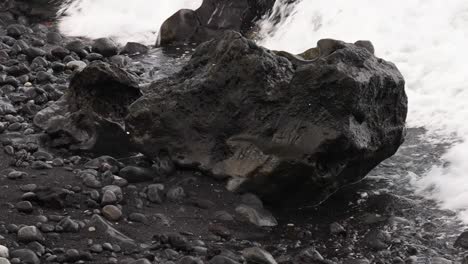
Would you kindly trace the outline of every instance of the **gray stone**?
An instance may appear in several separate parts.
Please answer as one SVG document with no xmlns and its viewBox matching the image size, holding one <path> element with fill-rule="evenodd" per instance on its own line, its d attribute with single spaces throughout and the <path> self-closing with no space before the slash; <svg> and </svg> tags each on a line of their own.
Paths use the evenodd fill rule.
<svg viewBox="0 0 468 264">
<path fill-rule="evenodd" d="M 20 259 L 22 264 L 39 264 L 41 263 L 39 258 L 38 257 L 32 250 L 28 249 L 18 249 L 11 252 L 11 258 L 16 258 Z"/>
<path fill-rule="evenodd" d="M 219 255 L 214 257 L 210 260 L 209 264 L 240 264 L 240 263 L 225 256 Z"/>
<path fill-rule="evenodd" d="M 301 264 L 318 263 L 322 263 L 324 262 L 324 258 L 322 256 L 315 248 L 311 247 L 303 250 L 295 257 L 295 262 L 293 263 Z"/>
<path fill-rule="evenodd" d="M 88 174 L 87 174 L 83 180 L 84 185 L 91 188 L 101 188 L 102 185 L 100 181 L 98 181 L 94 175 Z"/>
<path fill-rule="evenodd" d="M 433 264 L 450 264 L 454 263 L 452 261 L 442 257 L 432 257 L 430 263 Z"/>
<path fill-rule="evenodd" d="M 244 205 L 240 205 L 235 209 L 238 214 L 244 218 L 245 218 L 251 223 L 258 226 L 263 227 L 271 227 L 276 226 L 279 224 L 278 223 L 274 216 L 268 211 L 264 209 L 260 208 L 255 208 L 250 206 Z"/>
<path fill-rule="evenodd" d="M 234 219 L 234 218 L 231 214 L 226 211 L 216 211 L 214 214 L 214 218 L 221 221 L 233 221 Z"/>
<path fill-rule="evenodd" d="M 66 64 L 66 68 L 70 69 L 74 71 L 81 72 L 85 67 L 86 69 L 87 65 L 85 62 L 81 61 L 71 61 Z"/>
<path fill-rule="evenodd" d="M 345 235 L 346 233 L 346 231 L 343 226 L 339 225 L 341 224 L 335 222 L 335 223 L 330 224 L 330 233 L 333 235 Z"/>
<path fill-rule="evenodd" d="M 94 40 L 92 47 L 93 51 L 101 54 L 106 57 L 110 57 L 114 55 L 118 54 L 118 47 L 116 43 L 110 39 L 108 38 L 101 38 Z"/>
<path fill-rule="evenodd" d="M 44 238 L 42 234 L 39 229 L 35 226 L 27 226 L 20 228 L 17 235 L 18 241 L 26 243 L 36 241 L 40 242 L 44 240 Z"/>
<path fill-rule="evenodd" d="M 113 191 L 108 190 L 103 193 L 103 194 L 101 202 L 101 205 L 109 205 L 116 204 L 117 202 L 117 198 Z"/>
<path fill-rule="evenodd" d="M 28 201 L 21 201 L 16 204 L 16 207 L 19 212 L 28 213 L 28 214 L 33 212 L 33 205 Z"/>
<path fill-rule="evenodd" d="M 144 223 L 144 224 L 148 223 L 148 219 L 144 214 L 140 213 L 131 213 L 128 218 L 129 221 L 131 221 L 139 223 Z"/>
<path fill-rule="evenodd" d="M 33 47 L 29 47 L 25 52 L 27 56 L 28 56 L 30 60 L 32 60 L 37 57 L 42 57 L 46 55 L 46 52 L 43 50 L 39 48 Z"/>
<path fill-rule="evenodd" d="M 174 187 L 168 190 L 166 195 L 169 201 L 176 202 L 181 200 L 186 196 L 185 192 L 183 188 L 179 186 L 175 187 Z"/>
<path fill-rule="evenodd" d="M 176 263 L 179 264 L 203 264 L 203 261 L 197 258 L 190 256 L 186 256 L 182 258 Z"/>
<path fill-rule="evenodd" d="M 377 229 L 372 229 L 365 235 L 364 240 L 367 246 L 371 249 L 378 251 L 387 249 L 390 245 L 391 239 L 391 237 L 389 233 L 385 231 Z"/>
<path fill-rule="evenodd" d="M 122 216 L 122 212 L 117 206 L 111 205 L 107 205 L 102 208 L 102 213 L 105 218 L 111 221 L 118 221 Z"/>
<path fill-rule="evenodd" d="M 131 56 L 134 55 L 144 54 L 148 53 L 149 49 L 148 46 L 138 43 L 132 42 L 128 42 L 123 49 L 122 48 L 121 54 L 127 54 Z"/>
<path fill-rule="evenodd" d="M 114 194 L 116 198 L 116 202 L 121 202 L 123 199 L 123 193 L 121 187 L 120 187 L 116 185 L 108 185 L 102 188 L 103 193 L 108 192 L 108 191 L 113 193 Z"/>
<path fill-rule="evenodd" d="M 53 168 L 52 165 L 49 164 L 43 161 L 34 161 L 31 166 L 33 169 L 40 170 L 51 169 Z"/>
<path fill-rule="evenodd" d="M 6 247 L 2 245 L 0 245 L 0 257 L 7 258 L 9 257 L 9 249 Z"/>
<path fill-rule="evenodd" d="M 99 215 L 93 215 L 93 216 L 89 224 L 91 227 L 95 227 L 98 232 L 102 232 L 106 236 L 105 239 L 108 239 L 119 244 L 126 252 L 134 250 L 137 246 L 136 242 L 132 239 L 117 230 L 109 223 Z"/>
<path fill-rule="evenodd" d="M 160 184 L 152 184 L 148 186 L 147 195 L 148 200 L 151 202 L 161 204 L 162 202 L 163 193 L 164 189 L 164 185 Z"/>
<path fill-rule="evenodd" d="M 0 115 L 13 114 L 17 113 L 14 107 L 9 99 L 4 97 L 0 97 Z"/>
<path fill-rule="evenodd" d="M 58 228 L 59 226 L 63 232 L 67 232 L 76 233 L 80 231 L 80 224 L 76 221 L 72 219 L 69 216 L 64 218 L 57 224 Z"/>
<path fill-rule="evenodd" d="M 276 260 L 273 257 L 270 253 L 260 248 L 256 247 L 250 247 L 252 248 L 243 249 L 242 254 L 247 261 L 250 262 L 260 264 L 277 264 Z"/>
<path fill-rule="evenodd" d="M 140 259 L 130 262 L 130 264 L 151 264 L 151 262 L 147 259 L 145 258 L 141 258 L 143 259 Z"/>
<path fill-rule="evenodd" d="M 75 40 L 70 42 L 65 45 L 65 48 L 76 53 L 81 53 L 86 47 L 82 41 L 80 40 Z"/>
<path fill-rule="evenodd" d="M 466 231 L 459 235 L 459 236 L 455 242 L 454 246 L 456 247 L 460 247 L 466 249 L 468 249 L 468 231 Z"/>
<path fill-rule="evenodd" d="M 103 246 L 99 244 L 94 244 L 90 247 L 90 251 L 94 253 L 99 253 L 103 252 Z"/>
<path fill-rule="evenodd" d="M 146 168 L 133 166 L 126 166 L 119 172 L 119 176 L 125 179 L 130 183 L 134 183 L 152 181 L 154 178 L 156 173 L 151 169 L 150 168 Z"/>
</svg>

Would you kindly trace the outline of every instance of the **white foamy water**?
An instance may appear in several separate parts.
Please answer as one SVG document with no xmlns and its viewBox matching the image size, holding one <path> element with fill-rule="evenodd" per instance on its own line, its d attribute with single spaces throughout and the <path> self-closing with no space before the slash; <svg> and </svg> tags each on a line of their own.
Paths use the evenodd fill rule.
<svg viewBox="0 0 468 264">
<path fill-rule="evenodd" d="M 139 42 L 147 44 L 155 44 L 157 37 L 157 33 L 162 23 L 169 17 L 177 11 L 184 8 L 195 9 L 201 5 L 202 0 L 96 0 L 76 0 L 64 6 L 64 17 L 60 18 L 59 29 L 65 34 L 71 36 L 82 36 L 92 38 L 111 37 L 119 43 L 124 44 L 129 41 Z"/>
<path fill-rule="evenodd" d="M 420 175 L 414 182 L 417 192 L 439 201 L 442 207 L 448 209 L 459 210 L 461 218 L 468 224 L 468 51 L 468 0 L 400 0 L 386 1 L 364 0 L 302 0 L 292 8 L 285 8 L 283 1 L 277 0 L 274 15 L 284 17 L 277 26 L 269 18 L 261 23 L 263 38 L 261 44 L 273 49 L 280 49 L 298 53 L 315 46 L 317 40 L 324 38 L 333 38 L 351 42 L 362 39 L 373 41 L 377 55 L 396 64 L 406 78 L 409 101 L 408 127 L 425 127 L 431 132 L 427 139 L 442 142 L 452 140 L 456 138 L 461 139 L 466 143 L 455 144 L 443 158 L 449 166 L 432 168 L 426 175 Z"/>
</svg>

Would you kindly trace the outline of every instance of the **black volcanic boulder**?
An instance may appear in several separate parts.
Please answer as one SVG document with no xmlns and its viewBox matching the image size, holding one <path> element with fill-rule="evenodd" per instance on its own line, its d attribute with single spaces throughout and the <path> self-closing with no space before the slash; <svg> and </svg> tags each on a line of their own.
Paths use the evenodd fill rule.
<svg viewBox="0 0 468 264">
<path fill-rule="evenodd" d="M 196 10 L 183 9 L 178 11 L 164 22 L 160 29 L 157 45 L 179 44 L 189 42 L 194 42 L 198 43 L 206 41 L 221 35 L 227 30 L 233 30 L 246 33 L 252 28 L 255 22 L 270 11 L 274 4 L 275 0 L 204 0 L 201 6 Z"/>
<path fill-rule="evenodd" d="M 66 147 L 77 150 L 88 150 L 97 153 L 117 155 L 130 149 L 127 134 L 124 127 L 124 118 L 127 114 L 127 106 L 141 96 L 137 80 L 125 71 L 113 65 L 102 62 L 93 62 L 82 71 L 75 74 L 71 80 L 69 89 L 66 95 L 56 103 L 38 113 L 34 119 L 35 125 L 45 130 L 48 135 L 48 144 L 53 147 Z"/>
<path fill-rule="evenodd" d="M 322 40 L 318 42 L 319 55 L 315 60 L 305 61 L 293 56 L 281 56 L 262 47 L 234 32 L 227 32 L 223 37 L 199 45 L 189 63 L 176 75 L 153 83 L 146 94 L 129 106 L 129 114 L 126 120 L 127 126 L 133 140 L 141 151 L 150 157 L 169 154 L 178 165 L 195 167 L 220 178 L 231 177 L 228 187 L 233 190 L 252 191 L 269 200 L 293 198 L 305 199 L 311 202 L 320 201 L 342 186 L 362 179 L 372 168 L 395 153 L 404 140 L 407 109 L 407 99 L 404 88 L 405 82 L 395 65 L 375 56 L 364 47 L 333 40 Z"/>
</svg>

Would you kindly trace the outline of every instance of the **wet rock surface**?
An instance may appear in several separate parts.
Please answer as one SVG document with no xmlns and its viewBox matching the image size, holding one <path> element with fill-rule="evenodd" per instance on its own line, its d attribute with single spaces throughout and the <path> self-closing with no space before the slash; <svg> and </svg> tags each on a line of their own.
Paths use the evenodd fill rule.
<svg viewBox="0 0 468 264">
<path fill-rule="evenodd" d="M 221 178 L 233 177 L 229 188 L 255 192 L 270 201 L 280 196 L 283 201 L 293 194 L 310 202 L 319 202 L 343 186 L 358 181 L 383 160 L 394 154 L 404 139 L 407 104 L 403 78 L 394 65 L 376 57 L 365 48 L 335 40 L 321 40 L 318 44 L 320 55 L 316 60 L 299 66 L 287 58 L 260 47 L 235 32 L 229 32 L 222 37 L 199 46 L 184 69 L 172 77 L 152 83 L 145 95 L 130 105 L 126 122 L 132 138 L 141 151 L 151 157 L 156 157 L 162 152 L 169 153 L 175 162 L 184 166 L 193 166 Z"/>
<path fill-rule="evenodd" d="M 273 6 L 274 1 L 270 0 L 204 0 L 201 6 L 196 10 L 183 9 L 178 11 L 164 22 L 160 29 L 157 44 L 162 46 L 174 44 L 190 43 L 193 42 L 200 43 L 218 37 L 228 30 L 233 30 L 245 33 L 249 32 L 253 27 L 255 22 L 268 13 Z"/>
<path fill-rule="evenodd" d="M 114 124 L 112 132 L 128 132 L 125 125 L 126 106 L 142 94 L 152 92 L 146 84 L 175 74 L 186 64 L 194 46 L 184 46 L 179 49 L 150 49 L 147 54 L 142 45 L 129 44 L 124 55 L 106 57 L 101 49 L 92 49 L 93 41 L 62 36 L 50 23 L 35 23 L 44 19 L 41 15 L 33 17 L 29 3 L 42 4 L 46 1 L 8 1 L 0 1 L 0 264 L 17 263 L 37 264 L 44 263 L 220 263 L 225 264 L 248 263 L 461 263 L 465 260 L 466 234 L 457 222 L 454 213 L 437 209 L 435 204 L 414 195 L 408 187 L 412 175 L 422 175 L 429 166 L 437 163 L 446 146 L 429 144 L 421 139 L 424 131 L 409 128 L 406 141 L 395 155 L 379 165 L 361 182 L 341 189 L 322 204 L 288 208 L 274 208 L 254 194 L 237 194 L 226 190 L 225 182 L 206 175 L 192 164 L 182 163 L 174 164 L 166 152 L 152 160 L 134 153 L 123 158 L 111 153 L 84 153 L 71 146 L 96 146 L 96 142 L 87 140 L 95 135 L 102 135 L 93 130 L 105 120 Z M 50 134 L 48 120 L 64 119 L 62 113 L 71 114 L 82 112 L 83 124 L 73 119 Z M 305 63 L 283 53 L 285 71 L 295 71 Z M 110 147 L 123 147 L 122 141 L 104 134 Z M 371 51 L 369 43 L 359 43 L 358 47 Z M 86 139 L 82 141 L 70 141 L 70 135 Z M 308 59 L 317 58 L 317 53 L 310 51 Z"/>
<path fill-rule="evenodd" d="M 117 154 L 123 150 L 127 150 L 131 147 L 126 143 L 127 139 L 122 119 L 126 116 L 126 107 L 141 95 L 136 79 L 125 71 L 114 65 L 100 62 L 93 62 L 81 71 L 75 74 L 70 81 L 70 86 L 65 96 L 58 102 L 40 111 L 34 118 L 35 125 L 46 130 L 50 140 L 49 144 L 55 148 L 66 146 L 73 149 L 90 150 L 96 153 L 113 153 Z M 116 147 L 113 142 L 121 142 Z"/>
</svg>

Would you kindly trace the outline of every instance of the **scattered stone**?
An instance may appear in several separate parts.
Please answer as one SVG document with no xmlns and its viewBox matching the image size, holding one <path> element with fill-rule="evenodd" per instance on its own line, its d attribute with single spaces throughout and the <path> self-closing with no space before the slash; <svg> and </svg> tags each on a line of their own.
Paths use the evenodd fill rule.
<svg viewBox="0 0 468 264">
<path fill-rule="evenodd" d="M 20 228 L 18 231 L 18 241 L 26 243 L 36 241 L 40 242 L 44 240 L 44 238 L 42 234 L 36 226 L 27 226 Z"/>
<path fill-rule="evenodd" d="M 210 209 L 214 207 L 215 205 L 215 203 L 209 200 L 205 199 L 202 199 L 197 198 L 190 200 L 190 203 L 196 207 L 203 209 Z"/>
<path fill-rule="evenodd" d="M 330 233 L 333 235 L 346 235 L 346 231 L 343 226 L 335 222 L 335 223 L 330 224 Z"/>
<path fill-rule="evenodd" d="M 0 257 L 7 258 L 9 257 L 9 249 L 6 247 L 2 245 L 0 245 Z"/>
<path fill-rule="evenodd" d="M 104 194 L 107 192 L 111 192 L 115 195 L 116 201 L 117 202 L 121 202 L 123 199 L 123 194 L 122 190 L 119 186 L 115 185 L 108 185 L 104 187 L 103 186 L 102 190 Z"/>
<path fill-rule="evenodd" d="M 118 54 L 118 47 L 116 43 L 110 39 L 108 38 L 101 38 L 94 40 L 92 47 L 93 51 L 101 54 L 106 57 L 110 57 Z"/>
<path fill-rule="evenodd" d="M 184 257 L 177 262 L 177 264 L 203 264 L 203 261 L 197 258 L 190 256 L 186 256 Z"/>
<path fill-rule="evenodd" d="M 101 60 L 105 57 L 104 56 L 98 53 L 91 53 L 87 55 L 86 58 L 87 60 L 91 62 L 92 61 Z"/>
<path fill-rule="evenodd" d="M 17 171 L 13 171 L 9 173 L 7 177 L 9 179 L 14 179 L 12 180 L 19 179 L 25 177 L 26 177 L 29 175 L 25 172 Z"/>
<path fill-rule="evenodd" d="M 311 247 L 303 250 L 296 256 L 294 264 L 295 263 L 300 264 L 317 263 L 327 263 L 325 262 L 324 262 L 324 258 L 322 256 L 315 248 Z"/>
<path fill-rule="evenodd" d="M 132 166 L 127 166 L 120 170 L 119 175 L 121 177 L 125 179 L 130 183 L 135 183 L 152 181 L 155 177 L 155 173 L 152 169 L 140 167 Z"/>
<path fill-rule="evenodd" d="M 181 250 L 186 250 L 190 247 L 189 244 L 189 243 L 186 237 L 178 233 L 172 233 L 168 235 L 168 239 L 169 243 L 173 248 Z"/>
<path fill-rule="evenodd" d="M 139 259 L 132 262 L 129 264 L 151 264 L 151 263 L 148 259 L 144 258 L 140 259 Z"/>
<path fill-rule="evenodd" d="M 148 223 L 148 219 L 144 214 L 140 213 L 131 213 L 128 218 L 130 221 L 134 222 L 147 224 Z"/>
<path fill-rule="evenodd" d="M 127 54 L 131 56 L 134 55 L 144 54 L 148 53 L 149 49 L 148 46 L 138 43 L 132 42 L 128 42 L 123 49 L 122 48 L 121 54 Z"/>
<path fill-rule="evenodd" d="M 76 233 L 80 231 L 80 224 L 76 221 L 72 219 L 69 216 L 64 218 L 57 224 L 57 228 L 58 227 L 64 232 Z"/>
<path fill-rule="evenodd" d="M 221 225 L 210 225 L 209 227 L 209 231 L 215 235 L 216 235 L 222 238 L 227 239 L 231 238 L 232 234 L 230 230 L 227 228 Z"/>
<path fill-rule="evenodd" d="M 389 247 L 391 241 L 391 237 L 389 233 L 378 229 L 373 229 L 367 233 L 364 238 L 364 240 L 367 246 L 371 249 L 378 251 L 386 249 Z"/>
<path fill-rule="evenodd" d="M 61 44 L 63 40 L 62 36 L 59 34 L 55 32 L 48 32 L 46 36 L 46 39 L 47 43 L 52 44 Z"/>
<path fill-rule="evenodd" d="M 433 264 L 452 264 L 453 262 L 445 258 L 441 257 L 433 257 L 430 259 L 430 263 Z"/>
<path fill-rule="evenodd" d="M 107 237 L 106 238 L 116 242 L 117 243 L 121 246 L 124 251 L 131 251 L 138 247 L 135 241 L 112 227 L 112 225 L 105 220 L 100 216 L 95 214 L 92 218 L 90 223 L 88 224 L 92 227 L 95 227 L 96 231 L 106 235 Z"/>
<path fill-rule="evenodd" d="M 76 249 L 68 249 L 65 253 L 65 260 L 68 262 L 72 262 L 72 263 L 77 261 L 81 259 L 80 252 Z"/>
<path fill-rule="evenodd" d="M 107 205 L 103 207 L 102 212 L 103 216 L 107 219 L 111 221 L 118 221 L 122 216 L 122 212 L 117 206 L 111 205 Z"/>
<path fill-rule="evenodd" d="M 81 53 L 86 47 L 84 43 L 80 40 L 75 40 L 70 42 L 65 45 L 65 48 L 76 53 Z"/>
<path fill-rule="evenodd" d="M 52 160 L 52 165 L 55 167 L 60 167 L 64 166 L 64 160 L 61 158 L 56 158 Z"/>
<path fill-rule="evenodd" d="M 72 192 L 68 190 L 63 188 L 58 188 L 54 187 L 56 188 L 42 188 L 39 190 L 35 192 L 37 196 L 38 203 L 45 207 L 59 209 L 64 208 L 67 204 L 67 198 L 71 193 Z"/>
<path fill-rule="evenodd" d="M 162 202 L 163 193 L 164 189 L 164 185 L 160 184 L 152 184 L 148 186 L 147 195 L 148 200 L 151 202 L 161 204 Z"/>
<path fill-rule="evenodd" d="M 2 115 L 11 114 L 15 114 L 16 112 L 16 111 L 10 100 L 6 98 L 2 97 L 0 97 L 0 114 Z M 1 83 L 1 79 L 0 81 Z"/>
<path fill-rule="evenodd" d="M 16 207 L 19 212 L 27 213 L 28 214 L 33 212 L 33 205 L 28 201 L 21 201 L 16 204 Z"/>
<path fill-rule="evenodd" d="M 256 247 L 252 247 L 252 248 L 243 249 L 242 254 L 247 261 L 249 262 L 261 264 L 277 264 L 276 260 L 273 257 L 270 253 L 260 248 Z"/>
<path fill-rule="evenodd" d="M 33 192 L 38 188 L 36 184 L 25 184 L 27 185 L 22 185 L 20 186 L 20 190 L 24 192 Z"/>
<path fill-rule="evenodd" d="M 85 62 L 81 61 L 71 61 L 66 64 L 66 68 L 70 69 L 71 70 L 79 72 L 86 68 L 87 66 L 87 64 Z"/>
<path fill-rule="evenodd" d="M 457 239 L 454 244 L 455 247 L 460 247 L 466 249 L 468 249 L 468 231 L 464 232 L 463 232 Z"/>
<path fill-rule="evenodd" d="M 117 202 L 117 198 L 113 191 L 108 190 L 106 191 L 105 191 L 102 197 L 101 204 L 102 205 L 110 205 L 118 203 Z"/>
<path fill-rule="evenodd" d="M 17 38 L 21 37 L 21 35 L 25 34 L 27 30 L 25 26 L 23 25 L 18 24 L 14 24 L 7 27 L 6 32 L 7 36 L 14 37 L 12 38 Z"/>
<path fill-rule="evenodd" d="M 69 50 L 62 47 L 57 47 L 52 50 L 51 49 L 51 54 L 56 57 L 60 59 L 64 59 L 66 56 L 70 54 L 70 52 Z"/>
<path fill-rule="evenodd" d="M 11 256 L 12 260 L 14 258 L 20 259 L 21 263 L 28 264 L 39 264 L 41 263 L 39 258 L 38 257 L 32 250 L 28 249 L 18 249 L 11 252 Z"/>
<path fill-rule="evenodd" d="M 87 174 L 83 180 L 84 185 L 88 187 L 98 189 L 96 188 L 101 188 L 102 186 L 101 182 L 97 180 L 96 176 L 95 176 L 91 174 Z"/>
<path fill-rule="evenodd" d="M 279 224 L 278 223 L 274 216 L 268 211 L 264 209 L 251 207 L 246 205 L 239 205 L 235 210 L 241 217 L 245 218 L 251 223 L 258 226 L 263 227 L 271 227 L 276 226 Z"/>
<path fill-rule="evenodd" d="M 29 59 L 32 60 L 36 58 L 37 57 L 42 57 L 46 55 L 46 52 L 42 49 L 35 47 L 29 47 L 25 52 Z"/>
<path fill-rule="evenodd" d="M 99 244 L 94 244 L 90 247 L 90 251 L 94 253 L 99 253 L 103 252 L 103 246 Z"/>
<path fill-rule="evenodd" d="M 169 201 L 175 202 L 180 201 L 186 197 L 185 192 L 183 188 L 179 186 L 178 187 L 174 187 L 168 190 L 167 194 L 166 195 Z"/>
<path fill-rule="evenodd" d="M 31 165 L 32 168 L 38 170 L 52 169 L 53 168 L 52 165 L 49 164 L 43 161 L 34 161 Z"/>
<path fill-rule="evenodd" d="M 219 255 L 214 257 L 210 260 L 209 264 L 240 264 L 240 263 L 225 256 Z"/>
<path fill-rule="evenodd" d="M 229 213 L 225 211 L 216 211 L 214 214 L 214 218 L 221 221 L 233 221 L 234 219 L 234 217 Z"/>
</svg>

